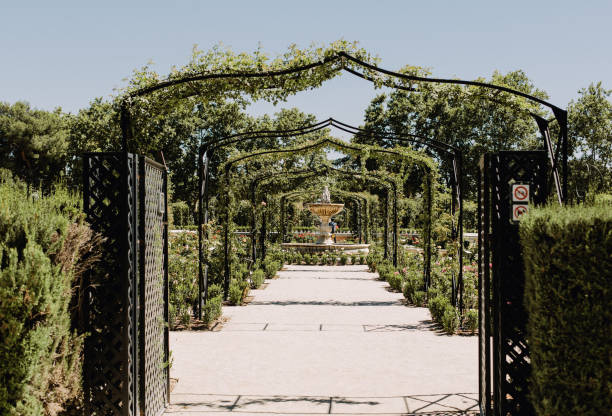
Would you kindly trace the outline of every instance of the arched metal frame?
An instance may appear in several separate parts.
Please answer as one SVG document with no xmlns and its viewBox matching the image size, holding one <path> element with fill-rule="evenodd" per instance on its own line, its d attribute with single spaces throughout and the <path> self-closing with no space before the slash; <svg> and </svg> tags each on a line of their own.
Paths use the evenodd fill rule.
<svg viewBox="0 0 612 416">
<path fill-rule="evenodd" d="M 473 86 L 512 94 L 549 108 L 559 126 L 559 135 L 555 151 L 550 136 L 549 121 L 536 115 L 532 114 L 541 132 L 550 161 L 553 179 L 555 184 L 559 202 L 564 203 L 568 194 L 568 140 L 567 111 L 535 96 L 503 86 L 476 81 L 469 81 L 457 79 L 429 78 L 400 73 L 383 69 L 354 57 L 342 51 L 318 61 L 304 65 L 277 71 L 249 72 L 234 73 L 230 72 L 210 73 L 202 73 L 158 82 L 154 85 L 138 89 L 127 94 L 121 102 L 120 122 L 122 133 L 122 147 L 124 152 L 128 152 L 128 146 L 133 136 L 131 114 L 131 98 L 145 96 L 159 90 L 181 84 L 218 79 L 231 79 L 244 80 L 252 78 L 273 78 L 296 74 L 325 65 L 339 62 L 338 71 L 344 70 L 356 76 L 375 83 L 374 74 L 383 74 L 402 81 L 406 81 Z M 413 88 L 395 83 L 384 82 L 384 86 L 406 91 L 418 91 Z M 361 73 L 346 66 L 347 61 L 362 67 L 366 73 Z M 558 170 L 558 161 L 561 155 L 562 173 L 560 180 Z M 181 98 L 198 95 L 199 91 L 195 90 Z M 201 258 L 201 236 L 199 237 L 200 253 Z M 458 208 L 462 211 L 462 205 L 461 201 Z M 458 234 L 462 238 L 462 229 Z M 463 250 L 459 249 L 461 256 Z M 460 199 L 463 195 L 457 195 Z"/>
<path fill-rule="evenodd" d="M 371 172 L 363 173 L 359 171 L 350 171 L 334 168 L 328 166 L 318 169 L 306 169 L 291 171 L 275 172 L 257 177 L 251 182 L 250 186 L 253 206 L 256 206 L 256 191 L 257 187 L 262 181 L 271 180 L 280 176 L 286 177 L 291 176 L 299 177 L 301 175 L 306 175 L 301 178 L 315 177 L 319 177 L 324 173 L 328 174 L 330 171 L 336 174 L 352 177 L 361 177 L 363 180 L 386 184 L 393 190 L 394 211 L 394 230 L 398 230 L 397 205 L 397 187 L 394 181 Z M 393 240 L 394 253 L 393 260 L 395 266 L 397 263 L 398 241 L 395 236 Z M 367 210 L 367 199 L 364 202 L 364 209 Z M 254 235 L 252 235 L 252 248 L 254 245 Z M 253 261 L 256 261 L 256 256 L 253 252 Z M 227 271 L 225 278 L 229 279 L 229 274 Z M 429 280 L 429 275 L 425 275 L 425 280 Z M 229 269 L 229 264 L 226 259 L 226 265 Z M 385 192 L 388 193 L 388 188 L 385 187 Z M 252 223 L 252 230 L 256 229 Z M 366 232 L 366 242 L 368 244 Z"/>
<path fill-rule="evenodd" d="M 160 81 L 153 85 L 135 90 L 127 94 L 122 101 L 121 108 L 122 145 L 124 152 L 128 152 L 128 145 L 132 137 L 131 107 L 131 99 L 147 95 L 169 87 L 199 81 L 226 79 L 246 80 L 256 78 L 264 78 L 271 79 L 300 73 L 329 64 L 339 64 L 338 71 L 343 70 L 373 83 L 377 81 L 373 75 L 382 74 L 403 81 L 472 86 L 512 94 L 549 108 L 559 126 L 559 134 L 556 151 L 553 147 L 550 135 L 549 121 L 536 115 L 532 114 L 543 136 L 544 146 L 548 153 L 559 202 L 563 204 L 568 194 L 568 124 L 567 111 L 535 96 L 508 87 L 477 81 L 470 81 L 458 79 L 430 78 L 411 75 L 383 69 L 352 56 L 344 51 L 340 51 L 317 62 L 276 71 L 201 73 Z M 385 86 L 403 91 L 419 92 L 412 87 L 386 82 Z M 366 73 L 361 73 L 346 66 L 347 62 L 362 67 Z M 558 167 L 559 155 L 562 159 L 562 181 L 559 177 Z M 180 98 L 199 95 L 199 91 L 195 90 Z"/>
<path fill-rule="evenodd" d="M 454 168 L 451 177 L 453 194 L 457 197 L 457 205 L 453 197 L 451 210 L 454 216 L 458 206 L 459 213 L 458 224 L 459 233 L 454 233 L 454 237 L 459 239 L 459 276 L 460 300 L 462 300 L 462 292 L 463 284 L 462 280 L 463 242 L 463 203 L 461 161 L 461 152 L 453 146 L 436 140 L 413 134 L 401 135 L 374 132 L 349 125 L 331 118 L 321 122 L 299 128 L 286 130 L 267 130 L 239 133 L 205 143 L 200 147 L 198 161 L 198 172 L 200 179 L 198 206 L 205 209 L 199 209 L 198 217 L 199 279 L 199 289 L 198 314 L 200 315 L 207 296 L 207 277 L 208 265 L 204 264 L 202 252 L 203 241 L 202 224 L 208 222 L 208 182 L 209 178 L 208 169 L 208 163 L 214 150 L 246 140 L 253 140 L 267 138 L 301 136 L 321 130 L 330 126 L 355 135 L 397 141 L 404 143 L 416 143 L 433 148 L 452 158 Z M 424 236 L 426 257 L 431 260 L 431 223 L 428 229 L 428 235 Z M 424 277 L 426 288 L 431 284 L 431 261 L 426 261 L 424 267 Z M 397 208 L 395 203 L 394 212 L 393 246 L 396 247 L 398 239 L 397 214 Z M 431 221 L 432 206 L 431 183 L 428 183 L 427 209 L 428 215 Z M 382 153 L 398 154 L 395 150 L 381 148 L 376 151 Z M 347 143 L 340 145 L 330 141 L 333 145 L 358 150 L 358 148 Z M 267 152 L 274 153 L 286 152 L 287 148 Z M 397 264 L 397 249 L 394 249 L 394 264 Z M 224 280 L 228 281 L 227 275 Z M 230 255 L 228 251 L 226 258 Z"/>
<path fill-rule="evenodd" d="M 397 215 L 397 191 L 396 184 L 392 181 L 375 174 L 371 173 L 365 175 L 361 172 L 355 171 L 348 171 L 329 167 L 325 167 L 318 170 L 314 169 L 310 169 L 285 172 L 280 172 L 258 179 L 263 180 L 269 180 L 279 176 L 298 176 L 303 174 L 307 174 L 304 179 L 311 177 L 318 177 L 323 173 L 329 173 L 330 170 L 334 173 L 350 177 L 360 177 L 366 181 L 374 181 L 380 183 L 386 183 L 393 189 L 394 201 L 394 229 L 397 229 L 398 220 Z M 398 248 L 396 239 L 394 239 L 394 264 L 397 265 L 397 252 Z M 360 224 L 359 239 L 361 244 L 361 235 L 365 233 L 366 239 L 366 243 L 368 243 L 368 233 L 362 231 L 363 222 Z M 388 256 L 387 250 L 388 246 L 387 241 L 388 237 L 388 232 L 385 238 L 385 260 Z M 367 199 L 361 197 L 360 200 L 363 201 L 364 208 L 367 212 L 368 203 Z M 385 187 L 385 200 L 388 201 L 388 188 Z M 388 229 L 388 215 L 385 224 L 385 228 Z M 341 193 L 354 194 L 354 192 L 340 191 Z M 308 191 L 295 191 L 295 193 L 303 193 Z M 253 207 L 257 202 L 253 200 Z M 254 255 L 253 261 L 257 260 Z M 251 195 L 255 195 L 254 191 Z"/>
</svg>

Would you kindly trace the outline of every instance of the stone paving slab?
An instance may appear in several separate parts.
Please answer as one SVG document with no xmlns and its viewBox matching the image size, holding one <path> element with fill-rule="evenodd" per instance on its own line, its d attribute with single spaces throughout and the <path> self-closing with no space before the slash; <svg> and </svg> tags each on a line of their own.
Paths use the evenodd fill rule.
<svg viewBox="0 0 612 416">
<path fill-rule="evenodd" d="M 457 415 L 476 410 L 478 381 L 477 366 L 477 337 L 443 335 L 433 327 L 427 309 L 403 306 L 401 293 L 390 292 L 387 283 L 376 280 L 376 275 L 366 271 L 366 266 L 289 266 L 263 290 L 252 291 L 253 301 L 247 306 L 223 307 L 223 313 L 229 320 L 219 332 L 171 332 L 170 339 L 173 361 L 171 377 L 179 379 L 171 396 L 171 406 L 166 413 L 175 415 L 254 414 L 371 414 L 425 414 L 433 412 Z"/>
</svg>

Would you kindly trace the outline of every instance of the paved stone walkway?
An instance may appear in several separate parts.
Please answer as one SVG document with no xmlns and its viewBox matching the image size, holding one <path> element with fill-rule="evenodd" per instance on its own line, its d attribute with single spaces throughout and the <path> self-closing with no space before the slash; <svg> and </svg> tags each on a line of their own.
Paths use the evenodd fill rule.
<svg viewBox="0 0 612 416">
<path fill-rule="evenodd" d="M 271 280 L 265 289 L 252 291 L 255 299 L 246 307 L 224 307 L 223 313 L 230 319 L 220 332 L 171 332 L 170 341 L 173 363 L 170 376 L 179 379 L 171 395 L 171 405 L 167 413 L 173 415 L 283 414 L 304 415 L 326 414 L 451 415 L 471 414 L 477 410 L 477 337 L 442 335 L 432 327 L 428 309 L 403 306 L 401 293 L 388 292 L 388 283 L 376 280 L 377 274 L 368 273 L 366 266 L 286 266 L 277 279 Z"/>
</svg>

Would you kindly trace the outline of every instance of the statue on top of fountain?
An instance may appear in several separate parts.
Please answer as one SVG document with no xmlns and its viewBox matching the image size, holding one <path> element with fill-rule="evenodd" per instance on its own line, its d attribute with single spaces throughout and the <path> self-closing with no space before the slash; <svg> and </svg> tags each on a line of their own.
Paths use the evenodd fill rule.
<svg viewBox="0 0 612 416">
<path fill-rule="evenodd" d="M 325 186 L 321 197 L 321 202 L 324 203 L 331 203 L 331 198 L 328 186 Z"/>
</svg>

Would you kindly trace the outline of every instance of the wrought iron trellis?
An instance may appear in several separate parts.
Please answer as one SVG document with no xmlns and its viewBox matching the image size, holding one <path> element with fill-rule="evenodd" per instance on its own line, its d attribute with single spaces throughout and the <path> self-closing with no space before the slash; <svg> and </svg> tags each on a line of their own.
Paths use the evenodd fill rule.
<svg viewBox="0 0 612 416">
<path fill-rule="evenodd" d="M 528 206 L 543 204 L 548 196 L 546 176 L 548 168 L 545 151 L 509 151 L 483 155 L 481 162 L 481 184 L 479 190 L 479 260 L 478 264 L 479 286 L 479 391 L 481 414 L 501 416 L 529 415 L 533 413 L 528 396 L 528 380 L 530 372 L 529 346 L 526 334 L 527 314 L 523 304 L 524 275 L 517 221 L 513 221 L 512 184 L 528 184 L 531 196 Z"/>
<path fill-rule="evenodd" d="M 306 179 L 312 177 L 316 177 L 323 173 L 328 173 L 330 169 L 333 173 L 351 177 L 361 177 L 366 181 L 373 181 L 386 182 L 393 188 L 395 184 L 391 181 L 387 182 L 381 177 L 363 175 L 359 172 L 345 171 L 338 169 L 328 168 L 317 170 L 308 170 L 292 172 L 280 172 L 264 179 L 271 179 L 275 177 L 283 175 L 288 177 L 303 173 L 308 173 L 307 176 L 299 177 L 302 179 Z M 361 221 L 361 213 L 359 216 L 359 243 L 362 244 L 362 235 L 365 236 L 365 242 L 368 243 L 368 234 L 365 229 L 363 231 L 361 227 L 365 225 L 366 227 L 368 226 Z M 359 208 L 361 208 L 361 203 L 363 203 L 364 212 L 362 217 L 367 217 L 368 202 L 367 199 L 353 196 L 357 201 Z M 388 192 L 387 188 L 383 188 L 386 196 Z M 397 201 L 395 201 L 394 207 L 397 208 Z M 388 259 L 387 254 L 385 251 L 385 259 Z M 346 192 L 346 194 L 351 194 L 351 192 Z M 395 213 L 397 213 L 397 209 L 395 209 Z M 297 192 L 298 194 L 304 192 Z"/>
<path fill-rule="evenodd" d="M 418 82 L 440 84 L 450 84 L 470 86 L 507 93 L 547 107 L 552 111 L 553 115 L 559 126 L 559 134 L 556 151 L 553 147 L 548 127 L 549 121 L 531 113 L 542 133 L 546 149 L 549 155 L 552 170 L 559 201 L 563 202 L 567 196 L 568 174 L 568 124 L 567 111 L 533 95 L 504 86 L 478 81 L 472 81 L 457 79 L 431 78 L 423 77 L 387 70 L 361 60 L 343 51 L 340 51 L 319 61 L 281 70 L 257 72 L 229 72 L 192 74 L 181 77 L 160 81 L 155 84 L 132 91 L 122 100 L 121 109 L 122 143 L 123 149 L 127 151 L 132 135 L 131 124 L 131 99 L 148 95 L 156 91 L 183 84 L 224 79 L 235 79 L 242 80 L 262 78 L 279 82 L 279 87 L 282 87 L 283 77 L 301 73 L 330 64 L 339 64 L 337 71 L 344 70 L 356 76 L 373 83 L 379 82 L 374 76 L 381 74 L 405 82 Z M 385 82 L 386 87 L 413 92 L 419 92 L 415 88 L 395 83 Z M 346 65 L 347 61 L 361 67 L 365 73 L 360 73 Z M 199 95 L 199 91 L 196 89 L 182 96 L 182 98 Z M 561 155 L 562 174 L 560 179 L 558 171 L 558 161 Z M 494 96 L 491 100 L 496 101 Z"/>
<path fill-rule="evenodd" d="M 365 174 L 359 171 L 350 171 L 329 167 L 325 167 L 320 169 L 305 169 L 293 171 L 285 171 L 272 173 L 257 177 L 253 180 L 250 187 L 253 203 L 254 204 L 257 185 L 259 182 L 281 176 L 287 177 L 287 176 L 307 174 L 309 176 L 317 176 L 322 174 L 331 172 L 337 174 L 353 177 L 361 177 L 365 180 L 375 180 L 388 185 L 392 188 L 393 192 L 394 208 L 394 235 L 393 244 L 394 250 L 393 263 L 397 266 L 397 248 L 398 242 L 397 235 L 398 231 L 397 206 L 397 187 L 394 181 L 372 172 Z M 225 286 L 229 285 L 230 268 L 228 256 L 226 254 L 225 259 Z M 227 236 L 228 224 L 226 223 L 224 232 Z M 428 275 L 425 275 L 425 280 L 428 280 Z M 228 173 L 226 172 L 225 177 L 228 178 Z M 225 252 L 228 253 L 227 246 Z M 427 247 L 431 247 L 430 243 Z M 429 270 L 429 267 L 424 270 Z M 265 232 L 261 235 L 265 235 Z"/>
<path fill-rule="evenodd" d="M 209 181 L 209 161 L 213 153 L 217 149 L 246 140 L 255 140 L 265 138 L 288 137 L 310 134 L 331 126 L 346 132 L 358 135 L 398 141 L 405 143 L 417 143 L 421 145 L 429 146 L 447 155 L 452 155 L 455 168 L 452 175 L 454 196 L 458 197 L 456 206 L 454 197 L 452 201 L 452 210 L 456 209 L 458 204 L 459 218 L 457 236 L 460 248 L 459 261 L 463 260 L 462 245 L 463 234 L 462 232 L 463 204 L 461 160 L 461 153 L 453 146 L 436 140 L 412 134 L 402 135 L 378 133 L 348 125 L 331 118 L 321 122 L 295 129 L 283 130 L 267 130 L 239 133 L 205 143 L 199 148 L 198 167 L 199 180 L 198 193 L 198 204 L 200 208 L 198 214 L 198 244 L 199 256 L 198 279 L 198 316 L 201 317 L 202 309 L 207 297 L 208 277 L 208 265 L 204 263 L 203 248 L 203 240 L 209 236 L 203 234 L 202 224 L 208 223 L 209 217 L 208 205 Z M 429 235 L 425 236 L 427 257 L 431 259 L 431 227 L 429 227 Z M 426 286 L 430 283 L 431 264 L 426 264 L 424 271 Z M 462 291 L 462 267 L 460 267 L 459 275 L 460 289 Z M 398 231 L 394 229 L 394 248 L 397 243 Z M 389 153 L 397 153 L 391 149 L 381 149 L 380 152 Z M 394 264 L 397 264 L 397 250 L 394 250 Z M 280 149 L 270 152 L 281 152 L 285 150 Z M 346 148 L 355 148 L 353 146 L 346 144 Z M 431 213 L 432 206 L 429 206 L 427 211 Z M 427 200 L 431 203 L 431 193 Z M 226 270 L 226 276 L 224 280 L 228 279 Z M 431 191 L 431 186 L 427 188 Z"/>
<path fill-rule="evenodd" d="M 256 78 L 266 78 L 270 80 L 272 86 L 278 81 L 278 87 L 282 87 L 282 83 L 286 76 L 294 76 L 306 71 L 326 65 L 334 64 L 338 65 L 337 71 L 343 70 L 363 79 L 373 82 L 378 82 L 376 76 L 382 74 L 403 82 L 419 82 L 473 86 L 485 89 L 508 93 L 547 107 L 552 111 L 553 115 L 559 126 L 559 133 L 556 150 L 553 146 L 548 126 L 550 121 L 534 115 L 534 117 L 542 134 L 546 151 L 551 162 L 551 171 L 560 204 L 566 201 L 568 193 L 568 128 L 567 111 L 532 95 L 506 87 L 477 81 L 470 81 L 455 79 L 429 78 L 389 71 L 370 64 L 354 57 L 342 50 L 317 62 L 276 71 L 254 72 L 229 72 L 192 74 L 177 78 L 158 82 L 156 84 L 138 89 L 127 94 L 123 100 L 121 106 L 122 147 L 126 153 L 133 137 L 131 115 L 131 98 L 145 96 L 159 90 L 182 84 L 193 84 L 199 81 L 208 81 L 218 79 L 231 79 L 244 80 Z M 385 81 L 386 86 L 400 90 L 415 91 L 414 87 Z M 347 62 L 361 67 L 365 72 L 361 73 L 347 66 Z M 200 93 L 195 87 L 191 92 L 185 94 L 180 98 L 187 98 Z M 201 265 L 201 234 L 199 238 L 200 260 Z M 561 157 L 561 166 L 562 172 L 559 176 L 559 157 Z M 199 201 L 202 208 L 202 198 L 200 194 Z M 200 213 L 199 224 L 203 221 Z M 125 250 L 126 256 L 129 251 Z"/>
<path fill-rule="evenodd" d="M 133 416 L 138 414 L 157 415 L 163 412 L 169 400 L 169 383 L 167 363 L 169 358 L 167 322 L 168 318 L 167 225 L 166 170 L 150 159 L 123 152 L 110 153 L 89 153 L 84 155 L 84 213 L 93 230 L 105 237 L 101 263 L 87 273 L 86 327 L 90 334 L 86 339 L 84 355 L 84 394 L 88 414 L 106 414 Z"/>
</svg>

